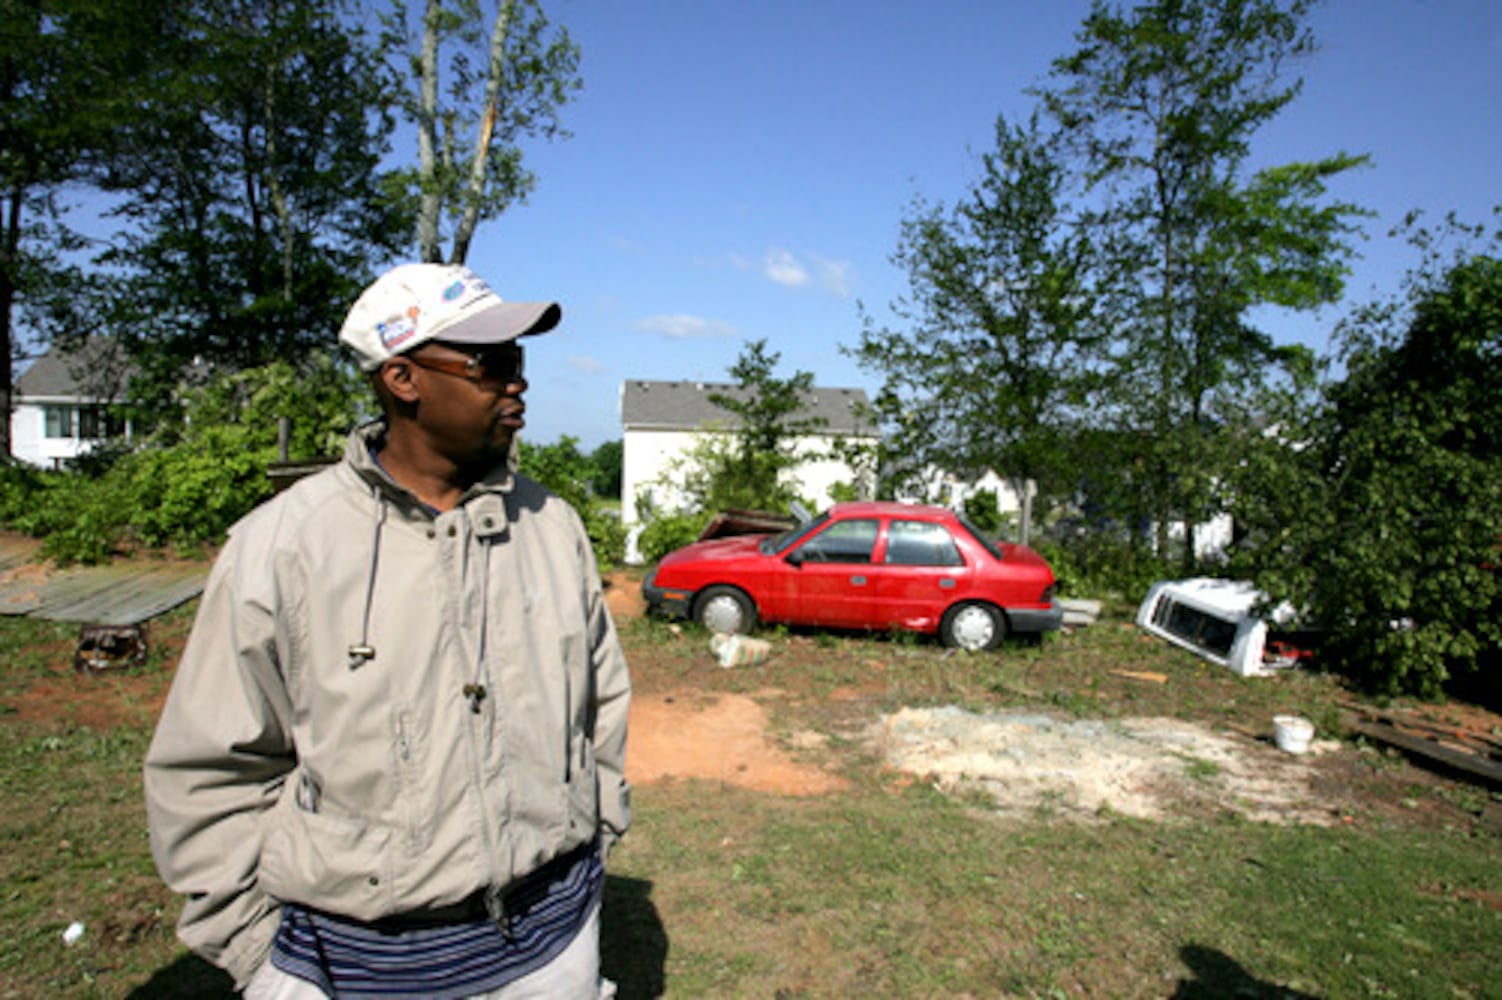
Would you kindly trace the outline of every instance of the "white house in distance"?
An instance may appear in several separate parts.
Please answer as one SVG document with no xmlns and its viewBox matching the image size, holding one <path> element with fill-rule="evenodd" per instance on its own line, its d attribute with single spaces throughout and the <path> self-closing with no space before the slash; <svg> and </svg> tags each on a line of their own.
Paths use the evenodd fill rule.
<svg viewBox="0 0 1502 1000">
<path fill-rule="evenodd" d="M 124 436 L 129 441 L 133 430 L 129 418 L 120 414 L 107 404 L 123 402 L 130 369 L 122 351 L 112 341 L 96 337 L 86 340 L 76 353 L 63 353 L 53 348 L 40 355 L 16 381 L 11 416 L 11 445 L 14 458 L 39 467 L 53 468 L 84 453 L 106 439 Z"/>
<path fill-rule="evenodd" d="M 738 397 L 746 391 L 735 384 L 688 381 L 627 380 L 621 387 L 621 414 L 623 434 L 622 479 L 622 520 L 628 532 L 627 562 L 640 562 L 635 540 L 642 525 L 637 499 L 645 497 L 656 510 L 675 511 L 684 499 L 677 491 L 661 482 L 675 460 L 685 455 L 703 435 L 732 430 L 737 417 L 710 400 L 711 395 Z M 861 389 L 816 387 L 807 393 L 804 407 L 793 419 L 815 418 L 824 421 L 820 428 L 795 442 L 795 453 L 807 458 L 792 471 L 797 492 L 822 508 L 832 502 L 828 491 L 837 484 L 857 482 L 857 472 L 847 463 L 830 455 L 834 441 L 841 439 L 874 445 L 878 439 L 876 427 L 860 414 L 868 399 Z M 867 496 L 874 490 L 874 482 L 864 485 Z"/>
</svg>

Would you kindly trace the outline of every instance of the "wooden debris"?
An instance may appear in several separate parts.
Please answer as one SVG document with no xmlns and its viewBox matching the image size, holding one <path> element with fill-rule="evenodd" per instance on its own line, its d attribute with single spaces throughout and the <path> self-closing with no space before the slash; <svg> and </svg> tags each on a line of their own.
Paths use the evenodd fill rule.
<svg viewBox="0 0 1502 1000">
<path fill-rule="evenodd" d="M 1440 764 L 1496 786 L 1502 786 L 1502 743 L 1490 735 L 1456 726 L 1440 725 L 1429 720 L 1415 718 L 1408 713 L 1346 704 L 1342 722 L 1351 731 L 1394 747 L 1428 761 Z"/>
<path fill-rule="evenodd" d="M 1167 682 L 1168 678 L 1166 674 L 1148 671 L 1122 670 L 1113 670 L 1111 674 L 1122 677 L 1162 684 Z"/>
</svg>

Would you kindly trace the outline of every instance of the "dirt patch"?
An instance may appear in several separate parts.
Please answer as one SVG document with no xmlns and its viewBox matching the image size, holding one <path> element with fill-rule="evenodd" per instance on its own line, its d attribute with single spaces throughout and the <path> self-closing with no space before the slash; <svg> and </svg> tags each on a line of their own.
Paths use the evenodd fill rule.
<svg viewBox="0 0 1502 1000">
<path fill-rule="evenodd" d="M 767 739 L 767 711 L 749 695 L 723 694 L 706 700 L 695 691 L 686 691 L 673 694 L 634 697 L 631 710 L 626 777 L 635 784 L 647 784 L 678 778 L 696 778 L 717 781 L 759 791 L 792 796 L 821 795 L 843 787 L 843 779 L 798 761 Z M 795 748 L 809 748 L 819 741 L 795 737 L 792 742 Z"/>
<path fill-rule="evenodd" d="M 101 730 L 123 723 L 137 725 L 154 725 L 166 696 L 171 677 L 160 672 L 144 673 L 126 672 L 91 674 L 68 671 L 53 672 L 20 691 L 6 697 L 3 703 L 7 712 L 19 720 L 70 728 L 84 727 Z"/>
<path fill-rule="evenodd" d="M 873 734 L 890 767 L 933 781 L 944 790 L 980 789 L 1006 814 L 1028 814 L 1041 810 L 1079 818 L 1115 813 L 1152 820 L 1204 809 L 1233 811 L 1253 820 L 1333 825 L 1342 811 L 1313 790 L 1312 757 L 1338 744 L 1316 745 L 1310 755 L 1290 755 L 1247 739 L 1236 739 L 1214 733 L 1199 724 L 1172 719 L 1062 720 L 1034 713 L 977 714 L 950 707 L 930 710 L 904 709 L 883 719 Z"/>
<path fill-rule="evenodd" d="M 619 625 L 645 614 L 647 605 L 641 591 L 641 582 L 629 571 L 618 570 L 604 575 L 603 579 L 605 604 L 615 622 Z"/>
</svg>

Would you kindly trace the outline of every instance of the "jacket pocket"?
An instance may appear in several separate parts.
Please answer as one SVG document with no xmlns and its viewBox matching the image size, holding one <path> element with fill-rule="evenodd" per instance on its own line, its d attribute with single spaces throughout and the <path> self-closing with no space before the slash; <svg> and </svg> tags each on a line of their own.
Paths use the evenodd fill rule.
<svg viewBox="0 0 1502 1000">
<path fill-rule="evenodd" d="M 258 882 L 271 896 L 340 912 L 359 919 L 374 919 L 389 911 L 391 895 L 389 861 L 390 829 L 355 818 L 308 812 L 298 806 L 293 795 L 285 795 L 269 815 L 258 870 Z"/>
<path fill-rule="evenodd" d="M 570 843 L 579 843 L 595 837 L 599 826 L 599 781 L 591 741 L 582 734 L 576 734 L 570 754 L 572 762 L 571 773 L 565 784 L 565 800 L 567 835 Z"/>
</svg>

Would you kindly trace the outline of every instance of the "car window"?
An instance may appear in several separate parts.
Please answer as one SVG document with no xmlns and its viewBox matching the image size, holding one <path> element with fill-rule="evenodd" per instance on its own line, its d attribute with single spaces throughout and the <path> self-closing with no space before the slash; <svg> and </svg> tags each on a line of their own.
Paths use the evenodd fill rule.
<svg viewBox="0 0 1502 1000">
<path fill-rule="evenodd" d="M 759 547 L 762 552 L 769 555 L 781 553 L 798 540 L 816 529 L 828 520 L 828 512 L 824 512 L 813 519 L 786 531 L 766 538 L 760 543 Z"/>
<path fill-rule="evenodd" d="M 854 563 L 870 563 L 872 551 L 877 535 L 877 520 L 854 519 L 834 522 L 823 531 L 811 538 L 796 550 L 804 562 Z"/>
<path fill-rule="evenodd" d="M 963 561 L 951 535 L 943 525 L 922 521 L 894 520 L 889 524 L 885 563 L 896 565 L 929 566 L 963 566 Z"/>
<path fill-rule="evenodd" d="M 958 518 L 964 527 L 976 541 L 980 543 L 993 556 L 998 559 L 1004 559 L 1003 554 L 998 545 L 998 540 L 990 538 L 975 525 L 962 515 Z"/>
</svg>

